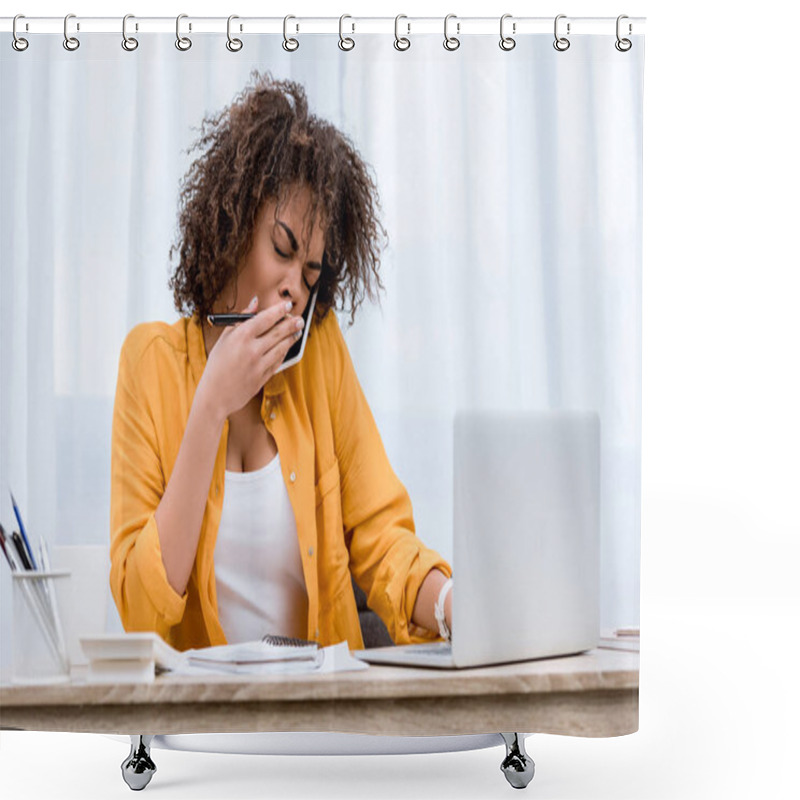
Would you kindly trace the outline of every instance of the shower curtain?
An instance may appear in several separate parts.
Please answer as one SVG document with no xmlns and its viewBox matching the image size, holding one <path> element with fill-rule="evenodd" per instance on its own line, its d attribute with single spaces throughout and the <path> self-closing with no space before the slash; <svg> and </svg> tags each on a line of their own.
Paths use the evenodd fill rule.
<svg viewBox="0 0 800 800">
<path fill-rule="evenodd" d="M 296 49 L 281 35 L 246 35 L 238 48 L 222 33 L 193 34 L 189 49 L 177 48 L 175 33 L 141 33 L 136 50 L 123 48 L 119 34 L 80 34 L 80 48 L 68 51 L 59 35 L 37 36 L 23 53 L 3 44 L 0 84 L 2 115 L 0 339 L 0 510 L 4 522 L 13 520 L 9 486 L 31 530 L 46 532 L 52 544 L 109 544 L 112 509 L 112 426 L 123 344 L 137 325 L 159 321 L 175 327 L 187 311 L 177 309 L 169 282 L 180 260 L 179 212 L 183 180 L 195 159 L 203 121 L 223 112 L 261 74 L 302 86 L 311 113 L 333 126 L 364 162 L 377 190 L 376 214 L 386 235 L 378 259 L 382 289 L 357 307 L 331 305 L 390 466 L 409 498 L 416 535 L 435 561 L 453 562 L 453 418 L 458 410 L 528 411 L 591 410 L 600 417 L 600 630 L 639 628 L 643 35 L 628 50 L 617 47 L 613 28 L 601 35 L 573 36 L 568 47 L 555 47 L 553 34 L 527 34 L 500 48 L 498 35 L 457 36 L 444 48 L 442 33 L 410 34 L 410 47 L 394 46 L 391 34 L 338 35 L 293 33 Z M 2 669 L 7 672 L 11 659 L 10 577 L 2 567 Z M 108 631 L 124 629 L 110 586 Z"/>
</svg>

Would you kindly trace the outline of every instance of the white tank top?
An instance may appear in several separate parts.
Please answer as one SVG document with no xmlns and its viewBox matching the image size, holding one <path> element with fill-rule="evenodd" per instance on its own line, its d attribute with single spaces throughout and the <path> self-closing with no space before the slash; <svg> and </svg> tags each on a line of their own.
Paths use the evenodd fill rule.
<svg viewBox="0 0 800 800">
<path fill-rule="evenodd" d="M 281 472 L 279 454 L 270 462 L 258 470 L 247 472 L 225 472 L 225 486 L 221 518 L 215 546 L 214 561 L 219 617 L 228 643 L 259 640 L 266 632 L 307 639 L 308 600 L 303 573 L 294 514 Z"/>
</svg>

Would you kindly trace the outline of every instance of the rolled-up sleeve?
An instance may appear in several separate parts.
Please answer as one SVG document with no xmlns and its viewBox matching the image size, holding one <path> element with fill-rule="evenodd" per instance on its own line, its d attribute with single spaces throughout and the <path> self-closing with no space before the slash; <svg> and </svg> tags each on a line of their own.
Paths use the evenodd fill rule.
<svg viewBox="0 0 800 800">
<path fill-rule="evenodd" d="M 426 546 L 416 534 L 410 497 L 391 466 L 370 408 L 355 371 L 346 343 L 337 322 L 329 327 L 338 383 L 332 409 L 336 453 L 340 470 L 344 535 L 350 555 L 350 569 L 354 579 L 366 594 L 368 606 L 381 617 L 395 644 L 420 643 L 442 638 L 437 633 L 414 624 L 411 619 L 419 590 L 430 569 L 437 568 L 448 577 L 452 576 L 452 567 L 438 552 Z"/>
<path fill-rule="evenodd" d="M 165 638 L 168 630 L 182 619 L 186 605 L 187 594 L 180 596 L 169 583 L 163 563 L 155 514 L 165 488 L 155 424 L 143 391 L 149 380 L 155 380 L 156 376 L 147 374 L 134 328 L 121 348 L 112 423 L 111 451 L 110 532 L 110 587 L 125 631 L 155 631 Z"/>
</svg>

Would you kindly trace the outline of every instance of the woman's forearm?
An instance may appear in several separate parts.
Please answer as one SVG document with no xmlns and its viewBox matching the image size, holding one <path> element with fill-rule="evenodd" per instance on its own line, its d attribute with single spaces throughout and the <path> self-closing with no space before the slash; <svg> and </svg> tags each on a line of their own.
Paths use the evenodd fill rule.
<svg viewBox="0 0 800 800">
<path fill-rule="evenodd" d="M 174 468 L 155 514 L 163 562 L 169 583 L 179 595 L 183 595 L 189 580 L 195 559 L 216 456 L 225 419 L 213 406 L 205 402 L 199 391 L 195 396 Z"/>
<path fill-rule="evenodd" d="M 429 571 L 420 587 L 412 616 L 412 622 L 415 624 L 438 633 L 439 628 L 436 621 L 434 608 L 441 589 L 447 579 L 446 575 L 435 567 Z M 452 631 L 452 594 L 455 589 L 454 585 L 447 594 L 445 601 L 445 618 L 448 626 Z"/>
</svg>

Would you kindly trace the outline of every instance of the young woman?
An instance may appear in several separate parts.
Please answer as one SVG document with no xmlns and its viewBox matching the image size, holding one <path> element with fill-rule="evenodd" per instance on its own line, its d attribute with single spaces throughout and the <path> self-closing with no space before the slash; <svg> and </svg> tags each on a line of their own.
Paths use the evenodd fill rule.
<svg viewBox="0 0 800 800">
<path fill-rule="evenodd" d="M 174 325 L 156 321 L 135 326 L 121 349 L 112 428 L 111 487 L 111 589 L 125 630 L 154 630 L 178 649 L 258 639 L 267 632 L 314 640 L 323 646 L 347 640 L 352 650 L 363 646 L 351 574 L 397 644 L 431 641 L 450 634 L 452 567 L 416 536 L 409 496 L 392 469 L 332 308 L 349 299 L 352 319 L 360 302 L 379 280 L 378 193 L 358 152 L 336 127 L 310 114 L 302 86 L 253 73 L 255 80 L 221 114 L 204 122 L 196 147 L 202 149 L 182 185 L 178 266 L 169 283 L 181 318 Z M 318 294 L 303 355 L 299 363 L 275 373 L 302 332 L 302 314 L 314 290 Z M 256 313 L 251 319 L 223 328 L 209 326 L 206 315 L 233 310 Z M 444 625 L 434 615 L 437 601 L 444 606 Z"/>
</svg>

